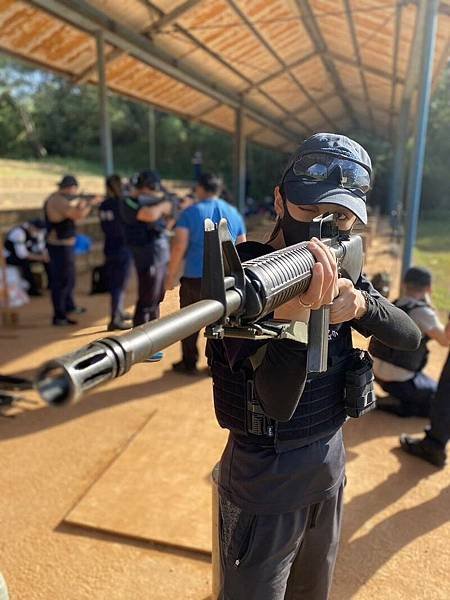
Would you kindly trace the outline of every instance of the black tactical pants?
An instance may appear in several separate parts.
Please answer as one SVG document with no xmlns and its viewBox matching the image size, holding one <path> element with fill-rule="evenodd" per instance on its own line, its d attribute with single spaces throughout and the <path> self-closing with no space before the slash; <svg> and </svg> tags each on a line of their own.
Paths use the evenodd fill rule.
<svg viewBox="0 0 450 600">
<path fill-rule="evenodd" d="M 221 600 L 328 600 L 337 553 L 340 534 L 343 502 L 343 484 L 335 496 L 318 504 L 311 505 L 289 513 L 269 515 L 253 515 L 245 512 L 224 498 L 220 499 L 220 541 L 222 576 Z"/>
<path fill-rule="evenodd" d="M 180 304 L 181 308 L 188 306 L 200 300 L 201 300 L 201 278 L 190 278 L 182 277 L 180 283 L 180 292 L 179 290 Z M 185 366 L 190 369 L 195 368 L 198 360 L 199 354 L 197 346 L 197 343 L 199 332 L 195 332 L 194 334 L 182 340 L 182 359 Z"/>
<path fill-rule="evenodd" d="M 160 303 L 164 300 L 164 283 L 166 271 L 166 265 L 153 265 L 142 271 L 137 271 L 138 285 L 138 296 L 133 319 L 133 327 L 134 327 L 159 318 Z"/>
<path fill-rule="evenodd" d="M 167 263 L 160 263 L 155 261 L 152 255 L 152 250 L 144 247 L 132 248 L 132 254 L 137 274 L 138 286 L 138 295 L 133 320 L 133 328 L 145 323 L 159 318 L 160 303 L 163 301 L 165 293 L 164 284 L 167 267 Z"/>
<path fill-rule="evenodd" d="M 54 312 L 54 319 L 62 319 L 66 318 L 67 313 L 71 312 L 75 307 L 73 295 L 75 284 L 75 257 L 74 246 L 57 245 L 47 244 L 50 261 L 50 270 L 51 276 L 50 280 L 51 290 L 51 295 Z"/>
<path fill-rule="evenodd" d="M 431 407 L 431 424 L 429 430 L 430 437 L 441 444 L 445 448 L 450 438 L 450 352 L 442 370 L 438 384 L 438 388 Z"/>
</svg>

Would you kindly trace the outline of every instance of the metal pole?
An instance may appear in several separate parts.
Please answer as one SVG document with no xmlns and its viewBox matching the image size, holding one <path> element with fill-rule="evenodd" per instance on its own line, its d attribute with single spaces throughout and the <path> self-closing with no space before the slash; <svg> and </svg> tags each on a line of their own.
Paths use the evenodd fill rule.
<svg viewBox="0 0 450 600">
<path fill-rule="evenodd" d="M 391 216 L 391 226 L 396 227 L 400 213 L 404 209 L 405 191 L 405 179 L 407 167 L 406 154 L 406 147 L 409 135 L 409 119 L 413 96 L 418 86 L 420 72 L 419 74 L 421 60 L 426 19 L 426 2 L 420 2 L 417 6 L 413 33 L 408 60 L 408 68 L 405 82 L 400 114 L 397 129 L 394 159 L 394 165 L 390 185 L 388 201 L 388 212 Z M 397 209 L 397 216 L 392 214 Z"/>
<path fill-rule="evenodd" d="M 245 117 L 243 108 L 241 107 L 236 110 L 236 122 L 235 139 L 234 152 L 235 156 L 234 165 L 234 175 L 235 195 L 237 207 L 241 214 L 245 215 L 246 200 L 245 196 L 246 188 L 246 141 L 244 127 L 244 119 Z"/>
<path fill-rule="evenodd" d="M 99 109 L 100 123 L 100 136 L 101 142 L 102 158 L 105 175 L 109 175 L 114 172 L 113 161 L 112 138 L 107 103 L 107 87 L 105 65 L 104 38 L 103 30 L 99 30 L 96 34 L 97 54 L 98 80 Z"/>
<path fill-rule="evenodd" d="M 422 182 L 430 99 L 437 26 L 439 0 L 423 0 L 426 5 L 426 14 L 423 43 L 421 69 L 419 81 L 418 109 L 417 114 L 417 135 L 410 167 L 408 182 L 408 191 L 409 195 L 407 208 L 405 238 L 403 253 L 402 274 L 411 266 L 413 249 L 415 245 L 422 187 Z"/>
<path fill-rule="evenodd" d="M 391 221 L 391 226 L 394 227 L 398 222 L 399 216 L 403 202 L 405 173 L 405 161 L 406 147 L 408 136 L 408 122 L 411 104 L 410 99 L 404 99 L 402 103 L 397 130 L 392 176 L 390 185 L 387 211 Z"/>
<path fill-rule="evenodd" d="M 148 131 L 149 153 L 149 166 L 152 171 L 156 171 L 156 132 L 155 111 L 153 107 L 149 107 L 148 112 Z"/>
</svg>

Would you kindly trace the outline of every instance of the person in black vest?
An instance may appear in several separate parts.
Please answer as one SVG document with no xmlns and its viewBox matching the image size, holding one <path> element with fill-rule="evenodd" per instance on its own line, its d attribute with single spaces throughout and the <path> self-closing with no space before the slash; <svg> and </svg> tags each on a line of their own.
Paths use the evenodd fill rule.
<svg viewBox="0 0 450 600">
<path fill-rule="evenodd" d="M 104 249 L 107 277 L 111 299 L 111 317 L 107 331 L 128 329 L 132 326 L 125 321 L 127 316 L 124 310 L 124 300 L 126 285 L 128 281 L 131 267 L 131 253 L 126 244 L 124 228 L 120 215 L 120 203 L 122 196 L 122 184 L 119 175 L 111 175 L 105 179 L 107 196 L 99 207 L 99 216 L 102 229 L 105 236 Z"/>
<path fill-rule="evenodd" d="M 328 371 L 309 376 L 306 369 L 306 345 L 290 339 L 256 341 L 229 339 L 208 341 L 207 352 L 213 379 L 215 411 L 220 425 L 231 432 L 220 463 L 219 487 L 220 507 L 220 547 L 222 580 L 221 599 L 246 600 L 324 600 L 328 598 L 340 534 L 345 476 L 345 455 L 341 428 L 346 418 L 344 399 L 344 381 L 352 351 L 352 327 L 366 336 L 375 334 L 387 344 L 414 351 L 420 340 L 420 332 L 408 316 L 381 296 L 362 274 L 355 287 L 350 280 L 338 276 L 334 254 L 320 241 L 313 238 L 308 245 L 316 260 L 311 281 L 306 292 L 275 310 L 274 318 L 308 322 L 311 310 L 331 304 Z M 372 170 L 369 156 L 359 144 L 343 136 L 323 133 L 308 138 L 293 155 L 275 192 L 277 223 L 268 243 L 247 242 L 237 246 L 242 259 L 249 259 L 310 238 L 310 222 L 323 213 L 334 213 L 342 233 L 349 232 L 356 219 L 367 223 L 365 196 L 370 187 Z"/>
<path fill-rule="evenodd" d="M 376 380 L 384 391 L 391 395 L 385 398 L 378 398 L 377 403 L 378 409 L 393 413 L 403 417 L 412 416 L 429 417 L 430 409 L 437 387 L 437 382 L 423 372 L 428 360 L 428 341 L 435 340 L 443 346 L 448 346 L 450 342 L 450 323 L 445 327 L 440 321 L 435 311 L 430 304 L 429 298 L 431 293 L 432 278 L 430 272 L 424 268 L 412 267 L 406 271 L 403 281 L 403 296 L 393 303 L 408 314 L 417 325 L 422 333 L 421 343 L 418 349 L 412 352 L 389 348 L 375 337 L 370 341 L 369 350 L 374 359 L 373 367 Z"/>
<path fill-rule="evenodd" d="M 76 238 L 76 222 L 85 218 L 90 212 L 93 205 L 101 199 L 96 196 L 90 201 L 77 197 L 78 189 L 78 182 L 73 175 L 65 175 L 58 184 L 58 190 L 50 195 L 46 200 L 44 206 L 44 211 L 47 229 L 47 246 L 50 262 L 50 281 L 51 295 L 54 313 L 52 323 L 56 326 L 75 325 L 77 322 L 68 316 L 74 313 L 79 314 L 86 312 L 84 308 L 75 305 L 73 295 L 75 284 L 75 254 L 74 250 Z"/>
<path fill-rule="evenodd" d="M 36 285 L 36 281 L 31 268 L 32 263 L 41 263 L 46 267 L 48 262 L 48 254 L 42 242 L 42 238 L 46 228 L 45 223 L 39 219 L 35 219 L 12 228 L 6 235 L 4 245 L 6 256 L 6 261 L 8 265 L 15 266 L 19 268 L 21 276 L 29 285 L 27 292 L 30 296 L 41 296 L 42 294 Z"/>
<path fill-rule="evenodd" d="M 138 278 L 138 296 L 133 320 L 134 327 L 159 317 L 159 307 L 164 297 L 164 283 L 167 266 L 169 259 L 169 244 L 166 229 L 166 218 L 173 212 L 173 204 L 161 190 L 159 175 L 152 171 L 146 170 L 138 174 L 134 183 L 135 187 L 126 197 L 122 198 L 120 205 L 121 216 L 124 226 L 126 242 L 131 251 Z M 163 355 L 162 351 L 152 356 L 149 360 L 160 360 Z"/>
<path fill-rule="evenodd" d="M 440 376 L 436 393 L 431 406 L 430 426 L 425 429 L 425 436 L 422 438 L 418 438 L 404 434 L 400 437 L 401 448 L 406 452 L 424 460 L 436 466 L 441 468 L 445 466 L 447 457 L 446 448 L 447 444 L 450 439 L 450 352 L 447 359 Z"/>
</svg>

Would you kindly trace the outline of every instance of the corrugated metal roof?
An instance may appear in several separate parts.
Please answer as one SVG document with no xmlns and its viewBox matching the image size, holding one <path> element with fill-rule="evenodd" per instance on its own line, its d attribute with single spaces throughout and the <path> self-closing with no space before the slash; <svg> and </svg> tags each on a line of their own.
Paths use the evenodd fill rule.
<svg viewBox="0 0 450 600">
<path fill-rule="evenodd" d="M 108 86 L 115 91 L 229 132 L 235 129 L 235 107 L 241 102 L 250 109 L 246 130 L 252 140 L 271 146 L 289 150 L 294 140 L 316 130 L 343 130 L 356 124 L 383 135 L 391 129 L 398 115 L 407 74 L 417 11 L 416 0 L 76 0 L 0 0 L 0 49 L 66 75 L 76 82 L 96 82 L 96 45 L 92 34 L 99 28 L 105 28 Z M 450 32 L 450 0 L 442 0 L 440 6 L 434 74 L 435 82 L 448 59 Z M 197 73 L 202 84 L 192 83 Z M 189 73 L 180 81 L 176 73 Z M 157 55 L 157 63 L 150 56 Z"/>
</svg>

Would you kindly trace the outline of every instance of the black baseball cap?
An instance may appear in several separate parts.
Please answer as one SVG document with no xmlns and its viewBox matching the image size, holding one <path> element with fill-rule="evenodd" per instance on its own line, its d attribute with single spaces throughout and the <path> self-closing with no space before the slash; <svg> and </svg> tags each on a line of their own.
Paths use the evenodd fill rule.
<svg viewBox="0 0 450 600">
<path fill-rule="evenodd" d="M 59 188 L 65 188 L 75 186 L 79 187 L 79 184 L 75 176 L 68 174 L 67 174 L 62 177 L 61 181 L 57 184 Z"/>
<path fill-rule="evenodd" d="M 161 181 L 160 175 L 156 171 L 150 170 L 142 170 L 137 176 L 135 182 L 135 186 L 138 188 L 148 187 L 150 188 L 159 189 Z"/>
<path fill-rule="evenodd" d="M 411 267 L 406 271 L 403 279 L 404 283 L 409 284 L 423 288 L 430 287 L 432 283 L 432 276 L 430 271 L 425 268 L 419 267 Z"/>
<path fill-rule="evenodd" d="M 370 158 L 365 149 L 357 142 L 343 135 L 328 133 L 317 133 L 305 140 L 298 148 L 292 156 L 282 180 L 284 186 L 285 196 L 289 201 L 296 205 L 321 204 L 329 203 L 344 207 L 351 211 L 363 224 L 367 224 L 366 195 L 361 190 L 345 188 L 330 180 L 313 181 L 295 174 L 293 169 L 295 162 L 307 154 L 326 154 L 354 162 L 366 169 L 371 179 L 372 175 L 372 166 Z"/>
<path fill-rule="evenodd" d="M 29 224 L 38 229 L 46 229 L 46 224 L 44 220 L 39 218 L 37 218 L 29 221 Z"/>
</svg>

